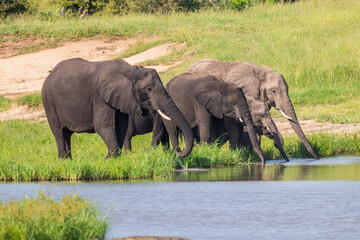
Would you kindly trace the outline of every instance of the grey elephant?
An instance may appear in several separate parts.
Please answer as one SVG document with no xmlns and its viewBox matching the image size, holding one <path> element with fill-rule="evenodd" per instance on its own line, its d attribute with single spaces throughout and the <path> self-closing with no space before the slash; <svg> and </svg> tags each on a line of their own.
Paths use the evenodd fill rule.
<svg viewBox="0 0 360 240">
<path fill-rule="evenodd" d="M 162 117 L 168 120 L 171 119 L 166 116 L 162 116 L 156 111 L 152 111 L 146 116 L 138 116 L 130 114 L 129 117 L 128 127 L 124 142 L 124 150 L 131 150 L 131 140 L 133 136 L 146 134 L 152 132 L 152 141 L 150 145 L 155 146 L 160 144 L 160 141 L 163 146 L 169 146 L 169 137 L 162 119 Z"/>
<path fill-rule="evenodd" d="M 290 98 L 288 94 L 288 86 L 282 74 L 274 71 L 270 68 L 265 66 L 259 66 L 252 62 L 225 62 L 215 59 L 203 59 L 190 66 L 188 72 L 204 76 L 210 74 L 218 75 L 226 81 L 241 87 L 246 97 L 251 97 L 255 99 L 266 103 L 269 108 L 274 107 L 288 119 L 293 129 L 310 154 L 316 159 L 319 159 L 318 155 L 316 154 L 301 128 Z"/>
<path fill-rule="evenodd" d="M 284 143 L 283 139 L 274 122 L 265 103 L 254 99 L 250 97 L 246 97 L 247 101 L 252 118 L 258 137 L 259 144 L 261 145 L 261 136 L 263 135 L 274 140 L 274 145 L 279 151 L 285 160 L 289 161 L 288 157 L 282 147 Z M 250 146 L 251 142 L 249 142 L 248 132 L 245 125 L 241 141 L 242 146 Z"/>
<path fill-rule="evenodd" d="M 191 152 L 193 145 L 193 134 L 189 124 L 168 94 L 155 70 L 138 66 L 133 66 L 122 60 L 115 60 L 99 62 L 91 62 L 78 58 L 63 61 L 58 64 L 46 79 L 42 88 L 42 98 L 46 114 L 51 130 L 55 137 L 58 149 L 58 157 L 63 158 L 71 157 L 71 148 L 70 143 L 71 135 L 75 132 L 79 133 L 86 132 L 99 134 L 107 146 L 108 150 L 107 156 L 111 157 L 120 154 L 128 126 L 128 117 L 131 113 L 136 116 L 145 115 L 152 111 L 157 111 L 165 116 L 165 114 L 184 132 L 186 146 L 182 152 L 177 152 L 178 157 L 185 157 Z"/>
<path fill-rule="evenodd" d="M 199 138 L 200 142 L 211 143 L 222 134 L 226 131 L 226 121 L 232 119 L 244 122 L 248 129 L 250 139 L 254 149 L 264 165 L 265 159 L 256 136 L 250 113 L 243 93 L 241 89 L 232 84 L 227 83 L 220 79 L 214 76 L 209 76 L 201 77 L 188 73 L 184 73 L 170 80 L 165 87 L 169 94 L 185 117 L 196 134 Z M 170 137 L 172 143 L 175 148 L 178 146 L 178 139 L 173 137 L 177 134 L 176 126 L 171 121 L 163 120 Z M 233 131 L 227 131 L 229 135 L 230 144 L 232 144 L 232 140 L 236 138 L 232 137 Z"/>
</svg>

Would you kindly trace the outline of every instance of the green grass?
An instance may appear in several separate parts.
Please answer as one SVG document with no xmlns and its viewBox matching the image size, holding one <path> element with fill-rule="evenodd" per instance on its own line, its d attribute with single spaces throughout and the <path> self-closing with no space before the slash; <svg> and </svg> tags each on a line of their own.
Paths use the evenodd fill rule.
<svg viewBox="0 0 360 240">
<path fill-rule="evenodd" d="M 136 136 L 132 143 L 133 148 L 132 152 L 125 152 L 118 158 L 105 159 L 107 149 L 101 138 L 96 134 L 74 134 L 72 138 L 72 160 L 67 159 L 63 160 L 57 158 L 57 150 L 55 141 L 47 123 L 34 123 L 23 121 L 8 121 L 0 123 L 0 181 L 47 181 L 70 180 L 93 180 L 118 179 L 160 178 L 170 176 L 175 168 L 179 168 L 175 155 L 172 151 L 167 151 L 160 146 L 155 148 L 150 147 L 151 134 Z M 214 145 L 195 146 L 192 153 L 182 161 L 187 168 L 202 167 L 211 167 L 232 166 L 260 162 L 258 156 L 251 149 L 241 149 L 234 151 L 230 151 L 227 144 L 220 148 Z M 316 152 L 322 157 L 334 156 L 338 154 L 353 155 L 360 155 L 359 135 L 335 135 L 317 134 L 308 136 Z M 299 140 L 294 136 L 285 138 L 284 149 L 290 158 L 298 158 L 311 157 Z M 262 142 L 262 147 L 266 159 L 277 159 L 282 157 L 271 141 L 265 138 Z"/>
<path fill-rule="evenodd" d="M 150 49 L 151 48 L 161 44 L 165 42 L 164 40 L 157 40 L 149 42 L 139 41 L 129 46 L 129 48 L 122 54 L 115 58 L 116 59 L 120 59 L 129 57 L 145 51 Z"/>
<path fill-rule="evenodd" d="M 300 105 L 307 118 L 318 118 L 335 122 L 355 122 L 360 120 L 360 111 L 352 111 L 353 118 L 349 118 L 344 114 L 337 113 L 335 108 L 330 110 L 330 114 L 320 115 L 313 111 L 313 106 L 341 105 L 346 104 L 350 107 L 351 103 L 360 98 L 360 32 L 356 30 L 360 28 L 360 2 L 356 0 L 333 1 L 329 0 L 315 1 L 302 1 L 291 4 L 275 4 L 255 5 L 241 12 L 227 10 L 221 11 L 204 10 L 193 13 L 176 13 L 165 15 L 130 14 L 123 16 L 94 16 L 83 19 L 56 18 L 46 21 L 41 20 L 35 16 L 24 16 L 10 19 L 0 22 L 0 41 L 10 38 L 14 41 L 30 38 L 38 38 L 43 39 L 45 47 L 54 42 L 85 38 L 108 38 L 127 37 L 157 39 L 149 44 L 144 41 L 136 44 L 120 57 L 126 57 L 147 49 L 157 44 L 168 42 L 186 43 L 186 49 L 156 60 L 148 62 L 145 64 L 168 63 L 184 60 L 182 65 L 161 75 L 165 83 L 173 76 L 186 70 L 192 63 L 203 58 L 211 57 L 229 61 L 252 61 L 260 65 L 266 65 L 283 74 L 288 83 L 291 95 L 296 107 Z M 333 118 L 335 114 L 339 115 Z"/>
<path fill-rule="evenodd" d="M 3 111 L 9 110 L 10 109 L 12 104 L 12 100 L 5 98 L 4 97 L 0 95 L 0 112 Z"/>
<path fill-rule="evenodd" d="M 13 104 L 14 103 L 16 103 L 18 105 L 26 105 L 31 108 L 42 108 L 43 106 L 41 97 L 41 93 L 34 93 L 36 94 L 25 95 L 25 96 L 14 99 L 14 100 L 6 98 L 2 96 L 0 96 L 0 112 L 9 110 Z"/>
<path fill-rule="evenodd" d="M 21 97 L 16 99 L 16 103 L 19 105 L 26 105 L 33 108 L 41 107 L 43 106 L 41 97 L 41 93 L 34 93 L 36 94 L 32 94 Z"/>
<path fill-rule="evenodd" d="M 89 239 L 104 239 L 108 226 L 106 219 L 100 219 L 97 209 L 89 202 L 85 200 L 78 195 L 66 195 L 58 201 L 54 200 L 50 197 L 40 192 L 38 197 L 29 199 L 24 197 L 22 200 L 17 201 L 11 200 L 7 202 L 0 202 L 0 238 L 4 240 L 19 239 L 29 240 L 44 239 L 80 239 L 84 240 Z"/>
</svg>

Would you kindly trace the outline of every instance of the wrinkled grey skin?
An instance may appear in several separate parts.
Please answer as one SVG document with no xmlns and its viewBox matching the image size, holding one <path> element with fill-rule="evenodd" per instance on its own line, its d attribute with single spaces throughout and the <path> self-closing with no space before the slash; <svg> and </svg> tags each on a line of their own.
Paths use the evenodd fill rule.
<svg viewBox="0 0 360 240">
<path fill-rule="evenodd" d="M 265 103 L 254 99 L 250 97 L 247 97 L 247 100 L 249 108 L 258 137 L 260 145 L 261 143 L 261 136 L 264 135 L 274 141 L 274 145 L 280 152 L 285 160 L 289 161 L 287 156 L 282 147 L 284 143 L 283 139 L 274 122 Z M 244 142 L 245 147 L 249 145 L 249 141 L 246 141 L 247 130 L 244 126 L 245 137 Z"/>
<path fill-rule="evenodd" d="M 183 152 L 176 154 L 180 157 L 185 157 L 191 152 L 193 145 L 193 133 L 188 123 L 168 94 L 155 70 L 131 65 L 122 60 L 115 60 L 99 62 L 91 62 L 78 58 L 61 61 L 45 80 L 42 90 L 42 99 L 49 124 L 57 143 L 59 158 L 71 157 L 70 137 L 75 132 L 80 133 L 84 132 L 93 133 L 98 133 L 104 141 L 108 149 L 108 158 L 120 154 L 128 126 L 128 115 L 132 114 L 137 116 L 144 115 L 151 111 L 159 109 L 169 116 L 184 133 L 186 146 Z"/>
<path fill-rule="evenodd" d="M 254 127 L 244 94 L 242 93 L 241 89 L 232 84 L 227 83 L 220 79 L 214 76 L 209 76 L 201 77 L 188 73 L 184 73 L 170 80 L 165 87 L 169 94 L 185 117 L 196 134 L 199 138 L 200 142 L 209 143 L 213 142 L 226 131 L 226 119 L 233 119 L 237 120 L 241 118 L 248 128 L 249 135 L 252 145 L 263 163 L 265 163 L 265 159 L 256 136 Z M 178 147 L 178 138 L 172 138 L 177 132 L 176 128 L 171 121 L 163 120 L 171 139 L 174 148 Z M 229 139 L 231 144 L 233 139 L 233 131 L 227 131 L 229 135 Z"/>
<path fill-rule="evenodd" d="M 269 108 L 274 107 L 278 110 L 283 112 L 292 119 L 289 119 L 290 124 L 301 141 L 305 146 L 310 154 L 316 159 L 320 159 L 313 149 L 302 130 L 297 118 L 290 98 L 288 94 L 288 86 L 282 74 L 275 72 L 271 68 L 264 66 L 259 66 L 252 62 L 223 62 L 216 59 L 203 59 L 190 66 L 188 72 L 200 75 L 206 75 L 211 74 L 219 76 L 227 82 L 232 83 L 242 88 L 243 91 L 246 97 L 251 97 L 255 99 L 266 103 Z"/>
<path fill-rule="evenodd" d="M 169 146 L 169 136 L 167 132 L 161 117 L 156 111 L 148 113 L 148 116 L 137 116 L 130 114 L 129 119 L 128 127 L 124 142 L 124 150 L 131 150 L 131 140 L 133 136 L 146 134 L 152 132 L 152 140 L 151 145 L 154 146 L 159 145 L 161 141 L 163 146 Z"/>
</svg>

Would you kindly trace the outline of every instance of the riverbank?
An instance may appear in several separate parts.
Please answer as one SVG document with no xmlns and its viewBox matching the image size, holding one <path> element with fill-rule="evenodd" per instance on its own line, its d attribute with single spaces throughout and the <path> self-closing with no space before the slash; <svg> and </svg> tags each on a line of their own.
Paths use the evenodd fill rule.
<svg viewBox="0 0 360 240">
<path fill-rule="evenodd" d="M 175 169 L 179 168 L 174 152 L 164 149 L 160 146 L 155 148 L 150 147 L 151 134 L 133 137 L 133 152 L 125 152 L 118 158 L 105 159 L 107 151 L 105 144 L 97 134 L 74 134 L 72 138 L 72 151 L 73 159 L 62 160 L 57 158 L 57 152 L 55 140 L 46 122 L 10 121 L 0 122 L 0 140 L 1 144 L 0 159 L 0 181 L 50 181 L 73 180 L 90 180 L 94 181 L 112 179 L 160 178 L 170 176 Z M 211 145 L 195 146 L 191 154 L 182 160 L 187 168 L 203 168 L 227 166 L 235 166 L 241 164 L 250 164 L 259 162 L 258 156 L 251 149 L 228 150 L 228 143 L 221 147 Z M 327 157 L 340 154 L 345 155 L 360 155 L 360 136 L 356 134 L 328 134 L 321 133 L 308 135 L 308 139 L 320 157 Z M 290 158 L 304 158 L 311 157 L 296 136 L 285 136 L 284 150 Z M 262 147 L 266 159 L 281 159 L 281 156 L 271 140 L 263 138 Z"/>
</svg>

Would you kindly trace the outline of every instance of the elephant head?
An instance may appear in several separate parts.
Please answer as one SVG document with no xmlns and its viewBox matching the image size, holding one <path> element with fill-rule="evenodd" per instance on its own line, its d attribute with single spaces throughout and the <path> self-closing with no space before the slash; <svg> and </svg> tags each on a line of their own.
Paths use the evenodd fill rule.
<svg viewBox="0 0 360 240">
<path fill-rule="evenodd" d="M 269 107 L 275 107 L 282 115 L 288 119 L 290 124 L 301 141 L 304 145 L 308 151 L 315 159 L 320 159 L 316 153 L 313 149 L 302 130 L 296 115 L 295 111 L 288 93 L 288 86 L 282 74 L 275 72 L 270 68 L 262 65 L 261 69 L 265 72 L 265 77 L 260 80 L 260 100 L 266 103 Z"/>
<path fill-rule="evenodd" d="M 274 146 L 279 149 L 280 152 L 283 157 L 286 161 L 290 161 L 289 160 L 287 156 L 282 147 L 284 143 L 283 139 L 274 122 L 270 114 L 267 106 L 264 102 L 256 100 L 248 96 L 247 100 L 254 125 L 257 130 L 257 132 L 260 136 L 264 135 L 269 138 L 274 140 Z"/>
<path fill-rule="evenodd" d="M 227 82 L 229 82 L 241 87 L 246 97 L 252 97 L 257 100 L 263 101 L 270 107 L 274 107 L 282 113 L 289 121 L 295 132 L 308 151 L 315 159 L 319 159 L 318 155 L 315 152 L 310 144 L 301 128 L 298 120 L 296 116 L 295 111 L 288 93 L 288 86 L 284 78 L 280 73 L 274 72 L 271 68 L 264 66 L 260 67 L 252 62 L 225 62 L 215 59 L 204 59 L 195 63 L 189 67 L 188 72 L 201 75 L 215 74 L 220 76 Z"/>
<path fill-rule="evenodd" d="M 222 119 L 224 116 L 235 119 L 240 122 L 247 126 L 248 131 L 251 142 L 255 150 L 262 161 L 262 163 L 265 163 L 265 159 L 258 140 L 256 136 L 256 132 L 249 109 L 248 105 L 242 90 L 234 84 L 227 83 L 220 79 L 214 76 L 210 75 L 205 77 L 204 81 L 195 88 L 194 92 L 196 100 L 203 106 L 213 115 L 217 118 Z"/>
<path fill-rule="evenodd" d="M 185 139 L 185 148 L 182 153 L 177 150 L 176 151 L 177 156 L 182 158 L 190 154 L 193 146 L 193 141 L 194 139 L 192 130 L 189 124 L 167 92 L 158 74 L 154 69 L 146 68 L 139 66 L 133 66 L 129 65 L 125 68 L 106 68 L 101 74 L 99 78 L 99 83 L 97 89 L 99 96 L 109 105 L 125 113 L 135 115 L 147 115 L 149 111 L 157 111 L 161 117 L 167 120 L 172 120 L 180 128 L 184 135 Z"/>
</svg>

